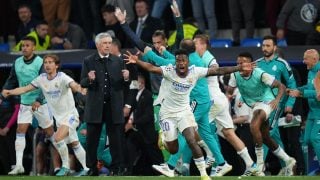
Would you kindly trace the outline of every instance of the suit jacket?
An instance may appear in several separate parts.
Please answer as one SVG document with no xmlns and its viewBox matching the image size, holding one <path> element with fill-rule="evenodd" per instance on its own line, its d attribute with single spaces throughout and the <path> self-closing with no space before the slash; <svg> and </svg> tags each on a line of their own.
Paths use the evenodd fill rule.
<svg viewBox="0 0 320 180">
<path fill-rule="evenodd" d="M 129 105 L 132 106 L 135 104 L 137 92 L 138 92 L 138 89 L 130 89 L 131 82 L 133 81 L 137 81 L 138 77 L 138 68 L 136 64 L 126 64 L 125 67 L 129 72 L 130 80 L 127 82 L 126 82 L 124 90 L 124 103 Z"/>
<path fill-rule="evenodd" d="M 157 142 L 157 135 L 155 130 L 154 121 L 153 101 L 152 94 L 149 90 L 145 89 L 144 89 L 139 99 L 136 103 L 134 107 L 134 123 L 136 128 L 141 134 L 145 139 L 145 142 L 149 144 Z"/>
<path fill-rule="evenodd" d="M 85 108 L 84 117 L 85 122 L 90 123 L 100 123 L 106 121 L 102 119 L 104 98 L 104 87 L 105 83 L 104 78 L 105 69 L 104 62 L 100 58 L 99 54 L 97 52 L 93 54 L 86 57 L 83 62 L 81 74 L 81 86 L 88 89 Z M 125 82 L 123 78 L 122 71 L 124 68 L 124 64 L 122 59 L 116 56 L 109 54 L 108 60 L 106 60 L 107 66 L 106 65 L 109 76 L 111 101 L 110 99 L 111 106 L 112 116 L 111 116 L 113 123 L 124 123 L 123 110 L 124 103 L 123 102 L 123 88 Z M 88 71 L 95 70 L 96 78 L 93 82 L 89 82 L 88 75 Z"/>
<path fill-rule="evenodd" d="M 151 43 L 152 45 L 152 37 L 153 33 L 157 30 L 163 30 L 164 28 L 160 19 L 156 18 L 153 17 L 149 14 L 144 23 L 142 26 L 142 29 L 140 39 L 147 43 Z M 133 31 L 136 32 L 136 30 L 138 23 L 138 18 L 134 19 L 130 24 L 130 26 Z"/>
</svg>

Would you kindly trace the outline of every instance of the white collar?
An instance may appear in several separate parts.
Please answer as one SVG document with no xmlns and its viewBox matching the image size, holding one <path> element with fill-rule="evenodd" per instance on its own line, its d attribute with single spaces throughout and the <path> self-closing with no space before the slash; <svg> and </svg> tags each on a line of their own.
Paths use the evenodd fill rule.
<svg viewBox="0 0 320 180">
<path fill-rule="evenodd" d="M 146 16 L 140 17 L 138 19 L 138 23 L 140 19 L 141 21 L 142 19 L 142 23 L 144 23 L 148 16 L 148 14 L 144 15 Z"/>
</svg>

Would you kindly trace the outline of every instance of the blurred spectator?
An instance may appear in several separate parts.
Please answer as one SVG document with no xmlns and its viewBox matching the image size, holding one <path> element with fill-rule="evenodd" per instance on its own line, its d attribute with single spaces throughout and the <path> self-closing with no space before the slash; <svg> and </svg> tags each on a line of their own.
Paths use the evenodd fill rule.
<svg viewBox="0 0 320 180">
<path fill-rule="evenodd" d="M 20 21 L 20 23 L 17 32 L 16 37 L 16 41 L 17 43 L 21 41 L 20 40 L 31 32 L 34 31 L 38 23 L 38 22 L 36 19 L 32 18 L 32 14 L 31 9 L 28 5 L 23 4 L 18 7 L 18 14 Z"/>
<path fill-rule="evenodd" d="M 137 17 L 130 24 L 131 29 L 136 32 L 137 36 L 142 40 L 147 43 L 151 43 L 152 41 L 152 37 L 153 33 L 157 30 L 162 30 L 164 29 L 160 19 L 156 18 L 153 17 L 149 15 L 149 7 L 148 0 L 137 0 L 135 3 L 135 9 Z"/>
<path fill-rule="evenodd" d="M 68 22 L 61 19 L 58 19 L 54 21 L 53 25 L 54 31 L 54 35 L 52 36 L 51 43 L 53 48 L 56 49 L 83 49 L 87 48 L 87 40 L 83 31 L 79 26 Z"/>
<path fill-rule="evenodd" d="M 193 39 L 194 36 L 198 34 L 202 34 L 204 33 L 200 31 L 194 18 L 188 18 L 183 21 L 183 33 L 184 33 L 183 37 L 187 39 Z M 177 32 L 176 30 L 169 36 L 168 41 L 168 45 L 170 46 L 174 45 L 176 38 Z"/>
<path fill-rule="evenodd" d="M 240 31 L 242 27 L 242 20 L 243 18 L 244 22 L 246 30 L 246 38 L 253 38 L 254 34 L 254 13 L 253 15 L 254 9 L 254 0 L 228 0 L 229 6 L 229 10 L 232 28 L 232 32 L 233 40 L 234 45 L 239 45 L 240 43 Z"/>
<path fill-rule="evenodd" d="M 9 35 L 14 34 L 16 34 L 18 21 L 18 17 L 14 8 L 13 1 L 0 1 L 0 39 L 2 36 L 4 44 L 5 43 L 7 43 L 9 39 Z"/>
<path fill-rule="evenodd" d="M 109 32 L 112 31 L 115 36 L 120 42 L 121 44 L 125 45 L 126 43 L 126 36 L 123 31 L 119 23 L 114 14 L 115 10 L 115 8 L 113 5 L 107 4 L 108 5 L 104 5 L 101 9 L 102 16 L 104 21 L 104 26 L 101 30 L 106 31 L 111 34 L 113 34 Z"/>
<path fill-rule="evenodd" d="M 318 21 L 315 26 L 315 27 L 312 31 L 308 36 L 306 41 L 306 45 L 319 45 L 320 43 L 320 21 Z"/>
<path fill-rule="evenodd" d="M 69 20 L 70 10 L 70 6 L 71 0 L 41 0 L 42 7 L 44 19 L 48 22 L 50 28 L 49 29 L 49 35 L 51 35 L 52 37 L 53 33 L 52 25 L 55 19 L 60 19 L 64 21 L 68 21 Z"/>
<path fill-rule="evenodd" d="M 266 8 L 265 13 L 267 13 L 266 19 L 269 26 L 271 30 L 271 34 L 275 36 L 276 36 L 277 29 L 276 24 L 278 17 L 279 14 L 282 8 L 286 1 L 287 0 L 266 0 L 265 2 L 265 6 Z"/>
<path fill-rule="evenodd" d="M 191 0 L 193 15 L 193 16 L 196 20 L 198 24 L 199 29 L 203 32 L 206 32 L 206 24 L 208 24 L 208 27 L 210 39 L 216 38 L 218 25 L 217 24 L 216 16 L 215 11 L 215 0 Z"/>
<path fill-rule="evenodd" d="M 100 0 L 71 0 L 71 9 L 70 22 L 77 24 L 81 27 L 82 27 L 88 40 L 92 40 L 93 38 L 94 33 L 95 35 L 101 32 L 102 24 L 102 20 L 100 12 L 100 8 L 101 8 L 104 2 Z"/>
<path fill-rule="evenodd" d="M 13 165 L 15 165 L 15 154 L 11 152 L 15 152 L 15 143 L 16 123 L 19 110 L 19 98 L 20 97 L 17 96 L 6 99 L 0 105 L 0 118 L 1 116 L 0 123 L 0 147 L 1 145 L 0 152 L 0 174 L 5 175 L 7 175 L 10 170 L 12 169 Z"/>
<path fill-rule="evenodd" d="M 106 4 L 108 4 L 112 5 L 116 7 L 118 7 L 122 10 L 126 10 L 127 15 L 126 18 L 126 22 L 131 23 L 135 18 L 135 13 L 133 8 L 134 6 L 134 0 L 106 0 Z"/>
<path fill-rule="evenodd" d="M 35 50 L 37 51 L 41 51 L 49 49 L 50 45 L 50 38 L 48 34 L 48 30 L 49 26 L 48 26 L 47 22 L 43 21 L 40 21 L 36 26 L 35 30 L 34 30 L 25 36 L 30 36 L 34 38 L 36 41 L 36 45 Z M 14 47 L 13 51 L 20 51 L 21 49 L 21 41 Z"/>
<path fill-rule="evenodd" d="M 156 131 L 155 131 L 153 107 L 153 100 L 151 92 L 145 88 L 145 80 L 144 76 L 140 75 L 138 77 L 138 88 L 139 90 L 135 99 L 134 110 L 125 126 L 126 136 L 127 134 L 127 141 L 128 149 L 131 152 L 127 154 L 129 158 L 129 170 L 133 171 L 134 175 L 154 175 L 151 165 L 156 164 L 161 164 L 164 160 L 161 151 L 157 145 L 158 135 Z M 135 172 L 132 168 L 135 168 Z M 140 161 L 140 163 L 136 163 Z"/>
<path fill-rule="evenodd" d="M 172 4 L 172 0 L 154 0 L 151 16 L 156 18 L 160 18 L 159 19 L 163 16 L 164 9 L 165 10 L 168 5 Z M 184 12 L 182 10 L 183 4 L 183 0 L 176 0 L 177 3 L 179 8 L 180 12 Z"/>
<path fill-rule="evenodd" d="M 137 83 L 138 75 L 138 67 L 134 64 L 125 64 L 125 69 L 129 71 L 129 77 L 130 79 L 124 83 L 124 88 L 123 92 L 124 98 L 124 106 L 123 108 L 124 116 L 126 120 L 128 119 L 132 109 L 133 103 L 134 105 L 136 95 L 138 91 L 138 81 Z M 121 44 L 119 40 L 118 39 L 114 39 L 112 40 L 111 49 L 110 53 L 121 58 L 122 60 L 124 57 L 121 52 Z"/>
<path fill-rule="evenodd" d="M 313 31 L 315 23 L 318 21 L 320 12 L 320 1 L 316 0 L 308 0 L 304 1 L 300 0 L 287 0 L 282 9 L 278 17 L 277 24 L 277 39 L 281 39 L 285 38 L 288 45 L 305 45 L 306 43 L 307 36 Z M 285 32 L 286 29 L 286 34 Z"/>
</svg>

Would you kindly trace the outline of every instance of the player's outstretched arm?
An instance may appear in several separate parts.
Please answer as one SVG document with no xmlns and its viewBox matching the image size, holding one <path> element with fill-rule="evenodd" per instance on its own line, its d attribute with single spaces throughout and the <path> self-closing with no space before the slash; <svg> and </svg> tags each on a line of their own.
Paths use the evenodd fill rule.
<svg viewBox="0 0 320 180">
<path fill-rule="evenodd" d="M 211 66 L 208 70 L 208 76 L 212 76 L 219 75 L 229 74 L 238 71 L 247 71 L 251 70 L 255 67 L 255 63 L 243 63 L 236 66 L 220 67 L 215 66 Z"/>
<path fill-rule="evenodd" d="M 2 95 L 3 93 L 3 96 L 7 97 L 13 95 L 20 95 L 36 89 L 33 85 L 29 84 L 29 85 L 22 87 L 17 88 L 10 90 L 3 90 Z"/>
<path fill-rule="evenodd" d="M 155 66 L 151 64 L 140 60 L 138 56 L 137 55 L 133 55 L 131 52 L 127 51 L 127 54 L 124 54 L 125 58 L 126 57 L 127 64 L 134 63 L 138 65 L 144 69 L 148 71 L 153 73 L 162 74 L 162 69 L 159 67 Z"/>
</svg>

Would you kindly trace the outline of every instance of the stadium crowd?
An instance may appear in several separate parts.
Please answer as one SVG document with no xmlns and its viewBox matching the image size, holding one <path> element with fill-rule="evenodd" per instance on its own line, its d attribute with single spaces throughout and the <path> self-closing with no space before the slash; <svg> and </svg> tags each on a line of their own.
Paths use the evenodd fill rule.
<svg viewBox="0 0 320 180">
<path fill-rule="evenodd" d="M 14 61 L 6 80 L 1 78 L 0 112 L 0 174 L 17 175 L 21 174 L 67 176 L 123 176 L 136 175 L 151 176 L 163 174 L 168 177 L 198 175 L 204 180 L 214 176 L 236 175 L 249 176 L 261 176 L 270 175 L 291 176 L 308 174 L 308 149 L 313 149 L 319 166 L 312 174 L 320 175 L 320 122 L 318 118 L 320 107 L 320 66 L 318 50 L 311 48 L 304 51 L 302 63 L 306 65 L 308 71 L 307 84 L 302 84 L 300 75 L 285 59 L 285 53 L 276 45 L 279 40 L 286 39 L 287 45 L 318 45 L 320 35 L 320 2 L 316 0 L 266 0 L 266 9 L 271 8 L 268 22 L 273 35 L 262 36 L 261 58 L 254 60 L 250 52 L 240 52 L 236 58 L 236 66 L 221 67 L 211 51 L 211 42 L 217 38 L 216 0 L 191 0 L 193 18 L 184 19 L 183 0 L 55 0 L 19 1 L 0 1 L 5 4 L 10 2 L 19 19 L 19 26 L 14 31 L 16 44 L 11 50 L 23 53 Z M 254 38 L 254 1 L 228 0 L 228 5 L 232 30 L 232 46 L 241 45 L 240 31 L 243 25 L 246 30 L 245 38 Z M 80 77 L 70 70 L 61 68 L 62 63 L 57 54 L 47 54 L 41 58 L 35 51 L 78 49 L 96 49 L 93 54 L 83 58 Z M 12 30 L 1 27 L 2 42 L 7 43 Z M 171 10 L 170 16 L 163 17 L 167 5 Z M 70 20 L 72 8 L 77 9 L 75 18 Z M 166 22 L 172 19 L 175 25 Z M 308 108 L 303 107 L 307 102 Z"/>
</svg>

